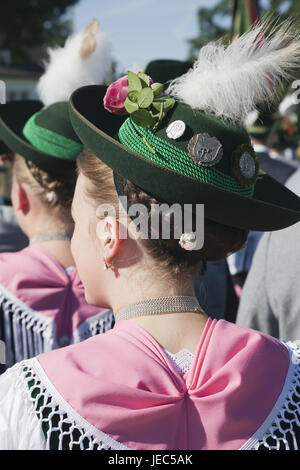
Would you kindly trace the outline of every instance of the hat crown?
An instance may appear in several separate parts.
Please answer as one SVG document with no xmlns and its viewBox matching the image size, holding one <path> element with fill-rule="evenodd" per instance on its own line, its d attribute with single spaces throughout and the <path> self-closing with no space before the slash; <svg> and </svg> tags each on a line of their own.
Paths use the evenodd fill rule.
<svg viewBox="0 0 300 470">
<path fill-rule="evenodd" d="M 80 140 L 74 131 L 70 121 L 68 105 L 67 101 L 60 102 L 54 103 L 46 107 L 41 109 L 37 116 L 35 121 L 37 125 L 64 137 L 74 141 L 80 143 Z"/>
</svg>

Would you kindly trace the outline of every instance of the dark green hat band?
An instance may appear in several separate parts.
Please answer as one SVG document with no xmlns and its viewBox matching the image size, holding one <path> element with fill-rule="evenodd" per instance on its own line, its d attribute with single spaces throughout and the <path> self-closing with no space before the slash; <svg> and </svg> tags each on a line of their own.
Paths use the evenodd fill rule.
<svg viewBox="0 0 300 470">
<path fill-rule="evenodd" d="M 56 157 L 67 160 L 74 160 L 83 149 L 83 145 L 59 134 L 36 124 L 36 119 L 41 113 L 37 112 L 27 121 L 23 129 L 23 133 L 27 140 L 37 149 Z"/>
<path fill-rule="evenodd" d="M 202 182 L 215 185 L 223 189 L 229 190 L 241 195 L 248 197 L 252 197 L 254 192 L 254 184 L 249 187 L 241 187 L 236 179 L 214 168 L 201 166 L 192 160 L 189 154 L 153 134 L 151 130 L 137 125 L 128 117 L 118 131 L 118 135 L 120 142 L 128 148 L 158 164 L 175 171 L 181 174 L 195 179 Z"/>
</svg>

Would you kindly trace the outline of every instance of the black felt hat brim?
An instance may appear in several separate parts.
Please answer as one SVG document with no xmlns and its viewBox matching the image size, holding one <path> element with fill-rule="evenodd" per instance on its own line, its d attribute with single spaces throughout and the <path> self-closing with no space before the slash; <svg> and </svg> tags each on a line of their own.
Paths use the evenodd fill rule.
<svg viewBox="0 0 300 470">
<path fill-rule="evenodd" d="M 119 129 L 126 117 L 112 114 L 103 108 L 103 98 L 106 92 L 106 87 L 100 86 L 87 86 L 79 89 L 70 97 L 70 115 L 73 128 L 85 146 L 89 149 L 108 166 L 121 176 L 129 180 L 162 202 L 186 204 L 204 204 L 205 217 L 222 224 L 247 230 L 268 231 L 278 230 L 294 224 L 300 220 L 300 198 L 268 175 L 262 173 L 256 183 L 253 198 L 243 196 L 231 191 L 223 189 L 211 184 L 205 183 L 164 167 L 129 149 L 120 143 L 116 137 Z"/>
<path fill-rule="evenodd" d="M 5 153 L 9 151 L 19 154 L 27 160 L 32 162 L 41 169 L 52 175 L 55 179 L 64 180 L 68 173 L 75 168 L 75 163 L 70 161 L 65 161 L 39 150 L 29 143 L 23 134 L 23 129 L 26 123 L 31 116 L 42 109 L 43 105 L 40 101 L 34 100 L 19 100 L 0 105 L 0 153 Z"/>
</svg>

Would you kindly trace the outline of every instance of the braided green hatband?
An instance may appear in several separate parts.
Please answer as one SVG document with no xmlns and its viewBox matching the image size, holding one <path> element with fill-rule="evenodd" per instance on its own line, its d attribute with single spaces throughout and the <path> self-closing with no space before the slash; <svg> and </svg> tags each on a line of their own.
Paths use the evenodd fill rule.
<svg viewBox="0 0 300 470">
<path fill-rule="evenodd" d="M 246 188 L 240 186 L 238 182 L 232 177 L 214 168 L 201 166 L 192 160 L 189 154 L 174 146 L 168 142 L 154 135 L 149 129 L 138 126 L 128 117 L 119 130 L 118 136 L 121 143 L 132 150 L 158 164 L 184 175 L 206 183 L 211 184 L 247 197 L 252 197 L 254 192 L 254 185 Z"/>
<path fill-rule="evenodd" d="M 36 117 L 41 113 L 37 112 L 28 120 L 23 129 L 23 133 L 26 138 L 35 148 L 48 154 L 62 159 L 71 160 L 75 160 L 83 148 L 83 145 L 59 134 L 36 124 Z"/>
</svg>

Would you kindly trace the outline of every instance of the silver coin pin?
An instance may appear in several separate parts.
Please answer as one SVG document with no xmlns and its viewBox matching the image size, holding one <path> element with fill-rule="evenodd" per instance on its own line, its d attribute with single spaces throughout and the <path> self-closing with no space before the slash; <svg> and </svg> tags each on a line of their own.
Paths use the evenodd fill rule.
<svg viewBox="0 0 300 470">
<path fill-rule="evenodd" d="M 248 179 L 252 178 L 255 174 L 256 168 L 254 159 L 248 152 L 244 152 L 240 158 L 239 163 L 239 168 L 241 173 L 244 177 L 244 178 Z"/>
<path fill-rule="evenodd" d="M 170 139 L 174 139 L 175 140 L 179 138 L 184 134 L 186 127 L 185 123 L 184 122 L 180 120 L 175 120 L 177 121 L 174 121 L 167 127 L 166 132 L 167 135 Z"/>
<path fill-rule="evenodd" d="M 188 151 L 191 157 L 199 164 L 203 166 L 213 166 L 217 164 L 221 159 L 223 154 L 223 150 L 222 145 L 216 137 L 212 137 L 207 134 L 197 134 L 190 139 L 188 146 Z"/>
</svg>

